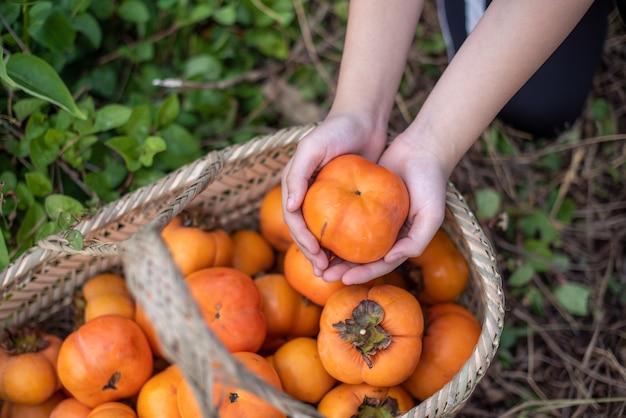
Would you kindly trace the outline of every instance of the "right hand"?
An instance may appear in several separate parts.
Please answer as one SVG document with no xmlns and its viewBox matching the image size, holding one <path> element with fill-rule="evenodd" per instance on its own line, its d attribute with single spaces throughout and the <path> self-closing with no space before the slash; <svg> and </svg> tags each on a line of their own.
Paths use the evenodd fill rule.
<svg viewBox="0 0 626 418">
<path fill-rule="evenodd" d="M 358 154 L 374 162 L 378 160 L 385 147 L 387 140 L 386 124 L 382 125 L 383 129 L 376 128 L 372 121 L 371 115 L 345 114 L 335 115 L 331 114 L 318 126 L 299 142 L 295 153 L 284 169 L 282 177 L 283 215 L 295 242 L 306 257 L 313 265 L 314 274 L 321 277 L 324 270 L 329 266 L 329 257 L 320 246 L 318 241 L 307 227 L 302 215 L 301 206 L 309 186 L 315 174 L 326 164 L 335 157 L 345 154 Z"/>
</svg>

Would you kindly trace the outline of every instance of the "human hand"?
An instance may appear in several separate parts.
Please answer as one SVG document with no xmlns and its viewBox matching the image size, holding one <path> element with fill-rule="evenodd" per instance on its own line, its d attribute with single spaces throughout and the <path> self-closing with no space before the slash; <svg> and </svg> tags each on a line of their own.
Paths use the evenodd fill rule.
<svg viewBox="0 0 626 418">
<path fill-rule="evenodd" d="M 317 171 L 335 157 L 345 154 L 358 154 L 373 161 L 377 161 L 386 144 L 387 136 L 385 129 L 377 129 L 371 122 L 372 118 L 364 115 L 348 114 L 342 115 L 330 116 L 299 142 L 295 153 L 284 169 L 282 177 L 283 203 L 283 215 L 294 240 L 308 260 L 312 263 L 315 275 L 323 277 L 323 273 L 329 265 L 329 256 L 320 246 L 318 241 L 308 229 L 302 215 L 301 206 L 311 180 Z"/>
<path fill-rule="evenodd" d="M 336 258 L 331 261 L 327 268 L 323 268 L 321 277 L 328 281 L 336 281 L 341 280 L 347 284 L 363 283 L 381 276 L 393 270 L 401 264 L 408 258 L 421 254 L 432 238 L 444 219 L 446 186 L 449 176 L 449 167 L 436 156 L 422 147 L 414 141 L 410 142 L 400 134 L 384 152 L 379 160 L 379 164 L 399 174 L 403 179 L 409 191 L 410 199 L 410 208 L 406 223 L 400 232 L 396 243 L 382 259 L 369 264 L 355 264 Z"/>
</svg>

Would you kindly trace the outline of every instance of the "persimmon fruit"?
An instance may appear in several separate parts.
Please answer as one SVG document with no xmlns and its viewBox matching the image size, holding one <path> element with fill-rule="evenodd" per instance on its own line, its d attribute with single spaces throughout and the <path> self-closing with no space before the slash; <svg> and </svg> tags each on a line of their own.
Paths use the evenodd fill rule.
<svg viewBox="0 0 626 418">
<path fill-rule="evenodd" d="M 215 381 L 213 387 L 213 398 L 214 406 L 218 411 L 218 417 L 223 418 L 257 417 L 270 418 L 283 418 L 287 416 L 271 404 L 253 394 L 234 385 L 225 386 Z M 283 389 L 279 377 L 269 360 L 256 353 L 250 352 L 236 352 L 231 355 L 251 372 L 255 374 L 265 382 L 279 389 Z M 178 385 L 177 396 L 181 418 L 201 418 L 200 408 L 189 383 L 183 378 Z"/>
<path fill-rule="evenodd" d="M 345 154 L 335 158 L 322 167 L 307 191 L 302 204 L 302 213 L 307 226 L 323 247 L 342 259 L 354 263 L 369 263 L 382 258 L 391 248 L 396 241 L 399 232 L 407 217 L 409 208 L 409 195 L 406 185 L 400 176 L 394 172 L 361 156 L 350 154 Z"/>
<path fill-rule="evenodd" d="M 327 392 L 317 405 L 318 411 L 328 418 L 363 417 L 396 417 L 409 411 L 415 404 L 411 396 L 405 389 L 398 385 L 389 387 L 377 387 L 365 383 L 357 384 L 341 383 Z"/>
<path fill-rule="evenodd" d="M 54 335 L 45 333 L 37 328 L 25 327 L 8 327 L 4 330 L 0 344 L 0 399 L 17 404 L 30 405 L 37 405 L 45 401 L 62 387 L 57 375 L 57 359 L 62 340 Z"/>
<path fill-rule="evenodd" d="M 153 372 L 153 355 L 148 342 L 142 330 L 133 320 L 117 315 L 103 315 L 83 324 L 64 339 L 59 351 L 57 365 L 59 378 L 64 387 L 73 397 L 88 406 L 93 407 L 106 402 L 115 401 L 136 395 Z"/>
<path fill-rule="evenodd" d="M 466 288 L 469 278 L 469 266 L 462 254 L 444 230 L 440 228 L 420 256 L 409 258 L 409 262 L 421 268 L 417 275 L 418 289 L 417 298 L 427 304 L 451 302 L 457 299 Z"/>
<path fill-rule="evenodd" d="M 284 219 L 282 209 L 282 189 L 280 184 L 268 191 L 262 199 L 259 210 L 259 224 L 260 232 L 275 249 L 280 252 L 285 252 L 294 241 L 290 234 L 289 229 Z"/>
<path fill-rule="evenodd" d="M 232 266 L 237 269 L 242 271 L 252 277 L 269 271 L 274 264 L 275 260 L 274 249 L 260 233 L 251 229 L 239 229 L 232 234 L 231 237 L 233 244 L 233 261 Z"/>
<path fill-rule="evenodd" d="M 251 277 L 241 271 L 231 267 L 211 267 L 194 272 L 185 279 L 192 297 L 196 301 L 209 328 L 230 352 L 243 351 L 249 351 L 256 352 L 261 346 L 266 336 L 267 327 L 264 315 L 261 307 L 262 301 L 259 291 Z"/>
<path fill-rule="evenodd" d="M 315 275 L 311 263 L 297 245 L 295 242 L 289 248 L 285 254 L 284 261 L 284 275 L 289 284 L 298 292 L 320 306 L 324 306 L 329 297 L 338 290 L 347 286 L 342 281 L 328 282 Z"/>
<path fill-rule="evenodd" d="M 425 400 L 449 382 L 469 358 L 480 337 L 481 325 L 477 319 L 467 308 L 455 303 L 444 303 L 431 306 L 425 309 L 426 323 L 421 359 L 413 372 L 401 385 L 418 400 Z"/>
<path fill-rule="evenodd" d="M 310 403 L 316 403 L 337 383 L 336 379 L 327 372 L 320 360 L 316 339 L 311 337 L 297 337 L 286 342 L 276 350 L 273 356 L 273 364 L 279 377 L 284 390 L 290 395 L 303 402 Z"/>
<path fill-rule="evenodd" d="M 352 384 L 367 383 L 373 386 L 393 386 L 399 384 L 411 375 L 420 360 L 424 322 L 421 305 L 411 293 L 397 286 L 384 284 L 370 287 L 362 285 L 351 285 L 337 291 L 328 300 L 322 312 L 317 340 L 320 358 L 326 370 L 339 381 Z"/>
</svg>

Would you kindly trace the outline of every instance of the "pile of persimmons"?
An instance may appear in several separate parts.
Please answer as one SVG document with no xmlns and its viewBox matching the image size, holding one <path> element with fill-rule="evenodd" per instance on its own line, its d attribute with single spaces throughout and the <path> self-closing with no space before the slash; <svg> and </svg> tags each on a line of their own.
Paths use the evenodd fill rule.
<svg viewBox="0 0 626 418">
<path fill-rule="evenodd" d="M 237 360 L 263 380 L 303 402 L 311 404 L 329 418 L 393 416 L 406 412 L 441 388 L 469 358 L 482 330 L 478 319 L 457 300 L 468 283 L 468 264 L 444 231 L 440 229 L 422 255 L 410 259 L 391 273 L 361 285 L 346 285 L 341 282 L 327 282 L 314 275 L 312 266 L 291 238 L 282 214 L 280 185 L 263 196 L 258 213 L 258 229 L 225 230 L 218 227 L 204 228 L 202 217 L 190 210 L 174 218 L 161 234 L 210 330 L 214 333 Z M 0 418 L 28 417 L 75 418 L 135 417 L 188 418 L 202 416 L 190 386 L 176 365 L 165 361 L 154 327 L 128 291 L 123 276 L 111 272 L 96 275 L 85 282 L 76 296 L 77 322 L 73 331 L 63 339 L 29 327 L 7 328 L 0 342 L 0 398 L 3 402 Z M 270 403 L 234 385 L 226 386 L 215 382 L 213 398 L 220 417 L 286 417 Z M 333 231 L 332 222 L 321 220 L 320 243 L 333 242 L 335 254 L 342 250 L 339 232 L 351 229 L 347 223 Z M 383 219 L 400 218 L 399 226 L 377 224 L 375 230 L 392 234 L 392 244 L 407 212 L 381 215 Z M 318 197 L 321 207 L 305 206 L 308 226 L 316 224 L 310 218 L 328 210 L 328 201 Z M 341 257 L 368 253 L 358 249 L 359 241 L 342 244 L 349 250 Z M 364 214 L 356 214 L 357 227 L 367 222 Z M 361 184 L 355 198 L 368 195 Z M 383 197 L 388 204 L 402 198 Z"/>
</svg>

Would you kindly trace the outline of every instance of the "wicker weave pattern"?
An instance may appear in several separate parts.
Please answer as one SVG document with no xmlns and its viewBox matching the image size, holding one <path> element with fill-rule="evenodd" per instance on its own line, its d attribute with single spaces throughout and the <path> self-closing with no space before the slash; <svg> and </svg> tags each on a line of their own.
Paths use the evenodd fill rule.
<svg viewBox="0 0 626 418">
<path fill-rule="evenodd" d="M 319 417 L 314 408 L 296 401 L 287 395 L 268 386 L 239 366 L 204 324 L 160 236 L 162 227 L 183 209 L 193 207 L 210 216 L 215 225 L 231 230 L 258 225 L 257 212 L 262 196 L 280 182 L 280 173 L 295 149 L 298 140 L 314 127 L 303 126 L 283 130 L 219 152 L 214 152 L 155 183 L 103 208 L 93 217 L 81 222 L 78 228 L 86 237 L 88 245 L 82 252 L 73 251 L 58 237 L 53 237 L 30 250 L 0 274 L 3 298 L 0 304 L 0 319 L 5 324 L 21 324 L 31 320 L 54 322 L 70 306 L 74 289 L 94 274 L 110 270 L 123 272 L 129 283 L 130 290 L 155 324 L 167 358 L 180 366 L 202 404 L 205 416 L 216 416 L 211 406 L 213 380 L 234 381 L 272 403 L 293 417 Z M 443 389 L 407 413 L 404 417 L 427 417 L 450 416 L 457 412 L 484 374 L 496 352 L 503 324 L 504 304 L 500 278 L 492 248 L 473 215 L 451 183 L 448 187 L 445 228 L 470 262 L 471 278 L 464 300 L 482 321 L 483 331 L 472 356 L 459 373 Z M 219 367 L 211 366 L 210 360 L 219 360 Z"/>
</svg>

